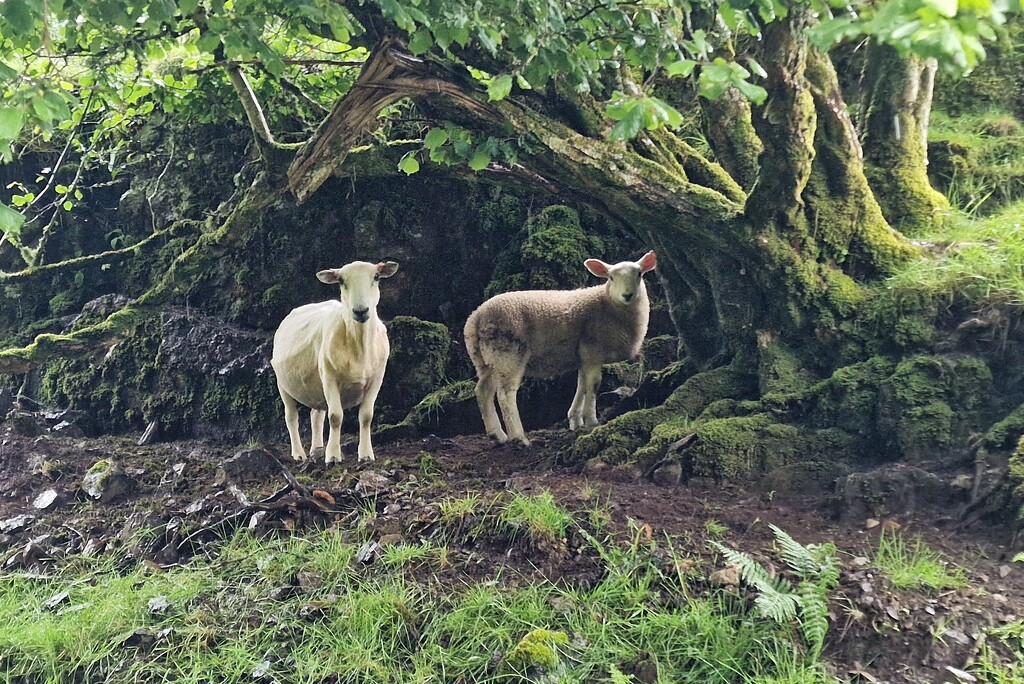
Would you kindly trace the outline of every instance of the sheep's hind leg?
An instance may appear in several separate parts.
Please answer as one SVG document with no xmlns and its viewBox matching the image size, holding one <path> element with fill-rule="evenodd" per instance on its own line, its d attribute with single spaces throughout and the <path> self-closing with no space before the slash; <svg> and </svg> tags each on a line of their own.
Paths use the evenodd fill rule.
<svg viewBox="0 0 1024 684">
<path fill-rule="evenodd" d="M 310 414 L 310 418 L 312 434 L 311 446 L 310 450 L 311 454 L 317 453 L 323 451 L 324 447 L 324 425 L 327 411 L 315 409 L 311 409 Z"/>
<path fill-rule="evenodd" d="M 478 373 L 479 378 L 475 389 L 475 393 L 478 405 L 487 435 L 500 444 L 505 443 L 508 438 L 500 423 L 495 405 L 496 388 L 493 375 L 488 369 Z"/>
<path fill-rule="evenodd" d="M 575 431 L 579 430 L 583 427 L 584 423 L 583 417 L 584 413 L 586 392 L 586 375 L 584 369 L 580 368 L 578 375 L 577 386 L 576 391 L 567 415 L 569 423 L 570 430 Z"/>
<path fill-rule="evenodd" d="M 525 435 L 517 404 L 517 394 L 521 381 L 522 375 L 514 378 L 502 377 L 498 380 L 497 398 L 508 433 L 508 438 L 519 442 L 525 446 L 529 446 L 530 442 Z"/>
<path fill-rule="evenodd" d="M 602 373 L 601 365 L 585 370 L 586 377 L 583 383 L 585 390 L 582 409 L 583 426 L 587 428 L 592 428 L 599 425 L 596 413 L 596 402 L 597 392 L 601 381 Z M 585 373 L 581 368 L 581 374 Z"/>
<path fill-rule="evenodd" d="M 284 408 L 286 426 L 288 431 L 291 445 L 291 455 L 294 460 L 299 461 L 305 461 L 307 457 L 306 453 L 302 446 L 298 425 L 298 412 L 297 403 L 294 398 L 285 392 L 279 385 L 278 387 Z"/>
</svg>

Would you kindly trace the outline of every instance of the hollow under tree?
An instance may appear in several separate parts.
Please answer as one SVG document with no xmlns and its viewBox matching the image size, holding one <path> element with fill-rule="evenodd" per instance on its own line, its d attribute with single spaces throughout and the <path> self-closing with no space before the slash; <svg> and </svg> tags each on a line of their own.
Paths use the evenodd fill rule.
<svg viewBox="0 0 1024 684">
<path fill-rule="evenodd" d="M 635 410 L 577 440 L 580 456 L 637 461 L 649 468 L 677 460 L 692 474 L 728 476 L 822 459 L 821 453 L 855 454 L 882 447 L 897 457 L 924 460 L 928 452 L 966 448 L 966 432 L 992 427 L 979 416 L 993 382 L 989 366 L 894 341 L 893 311 L 880 309 L 867 288 L 919 251 L 894 228 L 932 222 L 943 207 L 941 197 L 922 184 L 932 59 L 969 67 L 1000 15 L 990 6 L 963 13 L 947 3 L 865 4 L 858 13 L 832 17 L 824 4 L 763 2 L 714 4 L 514 1 L 472 2 L 373 2 L 207 3 L 63 3 L 83 20 L 61 28 L 62 45 L 42 40 L 58 7 L 4 2 L 2 75 L 15 103 L 0 110 L 0 143 L 10 147 L 32 123 L 45 129 L 72 115 L 63 99 L 40 95 L 39 85 L 60 78 L 59 70 L 18 75 L 14 62 L 42 54 L 84 65 L 117 55 L 128 45 L 193 50 L 200 74 L 222 67 L 254 132 L 258 171 L 234 203 L 209 219 L 196 241 L 150 290 L 104 321 L 69 335 L 42 335 L 27 347 L 0 351 L 0 372 L 23 372 L 54 357 L 109 344 L 186 289 L 195 275 L 232 248 L 239 231 L 288 189 L 301 203 L 331 175 L 343 175 L 378 154 L 406 172 L 449 166 L 546 188 L 560 197 L 597 207 L 658 252 L 660 276 L 685 358 L 638 395 Z M 255 63 L 263 92 L 287 91 L 310 100 L 284 73 L 290 64 L 322 70 L 358 68 L 358 75 L 305 143 L 279 144 L 244 69 Z M 863 33 L 874 41 L 864 120 L 862 146 L 825 44 Z M 421 140 L 354 153 L 391 105 L 410 98 L 431 128 Z M 0 275 L 0 282 L 21 281 L 60 264 L 43 265 L 38 257 L 50 224 L 40 230 L 35 252 L 22 232 L 23 217 L 3 206 L 0 221 L 9 248 L 17 247 L 28 268 Z M 357 66 L 289 57 L 288 36 L 339 43 L 359 57 Z M 699 150 L 674 130 L 683 122 L 679 109 L 700 113 L 708 146 Z M 1009 418 L 987 445 L 1005 450 L 1023 430 L 1010 405 L 997 405 Z M 130 249 L 87 258 L 120 260 Z M 910 124 L 903 133 L 885 127 L 896 119 Z M 761 75 L 758 86 L 739 58 Z M 93 100 L 84 87 L 75 103 Z M 937 26 L 956 41 L 935 38 Z"/>
</svg>

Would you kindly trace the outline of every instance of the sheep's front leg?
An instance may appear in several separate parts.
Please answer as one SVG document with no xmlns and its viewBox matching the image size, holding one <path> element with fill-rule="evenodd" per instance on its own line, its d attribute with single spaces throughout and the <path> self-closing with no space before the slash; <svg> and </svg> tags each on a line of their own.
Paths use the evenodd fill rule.
<svg viewBox="0 0 1024 684">
<path fill-rule="evenodd" d="M 584 424 L 583 417 L 586 393 L 586 375 L 585 370 L 581 367 L 578 373 L 577 388 L 568 412 L 569 429 L 573 431 L 576 431 L 582 428 Z"/>
<path fill-rule="evenodd" d="M 307 457 L 306 453 L 302 446 L 298 425 L 298 414 L 297 403 L 294 398 L 287 394 L 279 383 L 278 387 L 284 408 L 285 420 L 290 440 L 292 458 L 297 461 L 305 461 Z"/>
<path fill-rule="evenodd" d="M 323 387 L 327 405 L 327 416 L 329 424 L 329 435 L 325 450 L 325 463 L 341 462 L 342 458 L 340 442 L 343 414 L 343 409 L 340 394 L 340 389 L 336 381 L 322 376 Z"/>
<path fill-rule="evenodd" d="M 375 457 L 371 440 L 371 424 L 374 412 L 375 401 L 381 388 L 386 367 L 384 365 L 367 387 L 358 413 L 359 423 L 358 461 L 374 461 Z"/>
<path fill-rule="evenodd" d="M 602 367 L 599 365 L 594 367 L 580 370 L 581 376 L 585 375 L 583 382 L 585 389 L 582 414 L 584 427 L 591 428 L 595 427 L 599 424 L 596 413 L 596 398 L 602 375 Z"/>
</svg>

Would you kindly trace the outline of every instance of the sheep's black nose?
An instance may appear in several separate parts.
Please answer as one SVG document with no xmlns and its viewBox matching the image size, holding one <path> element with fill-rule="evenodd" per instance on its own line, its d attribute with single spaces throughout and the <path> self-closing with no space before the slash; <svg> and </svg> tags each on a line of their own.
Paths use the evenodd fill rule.
<svg viewBox="0 0 1024 684">
<path fill-rule="evenodd" d="M 366 322 L 369 317 L 369 308 L 363 308 L 361 309 L 353 309 L 353 314 L 355 318 L 358 322 Z"/>
<path fill-rule="evenodd" d="M 626 303 L 630 302 L 634 296 L 634 294 L 630 293 L 629 293 L 622 295 Z"/>
</svg>

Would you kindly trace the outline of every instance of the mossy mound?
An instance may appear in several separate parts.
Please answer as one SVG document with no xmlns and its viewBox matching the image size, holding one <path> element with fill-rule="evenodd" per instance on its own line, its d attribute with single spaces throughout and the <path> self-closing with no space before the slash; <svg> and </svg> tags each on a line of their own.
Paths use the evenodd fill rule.
<svg viewBox="0 0 1024 684">
<path fill-rule="evenodd" d="M 83 429 L 93 434 L 140 430 L 153 422 L 159 423 L 161 435 L 166 438 L 197 436 L 239 440 L 252 436 L 278 436 L 284 429 L 279 397 L 269 362 L 270 351 L 267 337 L 227 327 L 217 320 L 172 309 L 159 320 L 151 320 L 139 326 L 130 337 L 116 344 L 101 360 L 61 360 L 50 363 L 43 372 L 42 392 L 49 403 L 84 411 Z M 107 314 L 114 301 L 104 301 L 92 307 L 74 323 L 75 327 L 86 325 Z"/>
<path fill-rule="evenodd" d="M 381 422 L 394 422 L 402 419 L 422 399 L 445 383 L 452 342 L 452 337 L 447 327 L 440 323 L 426 321 L 410 316 L 397 316 L 387 323 L 389 341 L 391 348 L 384 383 L 375 408 Z"/>
<path fill-rule="evenodd" d="M 562 205 L 554 205 L 545 208 L 529 219 L 524 226 L 518 239 L 499 255 L 494 274 L 484 293 L 487 298 L 506 291 L 537 289 L 574 289 L 590 283 L 590 276 L 582 265 L 586 259 L 602 255 L 606 247 L 602 239 L 584 230 L 575 209 Z"/>
</svg>

